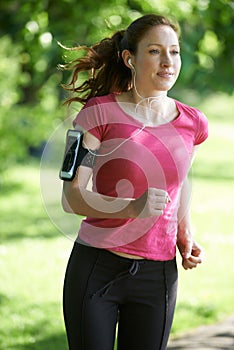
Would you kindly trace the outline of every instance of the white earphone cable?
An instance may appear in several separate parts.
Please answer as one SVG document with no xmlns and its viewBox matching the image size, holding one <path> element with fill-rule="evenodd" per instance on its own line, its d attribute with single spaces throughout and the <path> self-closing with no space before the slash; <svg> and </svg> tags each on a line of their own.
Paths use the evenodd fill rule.
<svg viewBox="0 0 234 350">
<path fill-rule="evenodd" d="M 147 103 L 149 107 L 149 108 L 151 112 L 152 107 L 152 103 L 156 100 L 165 96 L 167 94 L 163 93 L 157 96 L 152 96 L 144 98 L 144 97 L 140 95 L 137 89 L 136 84 L 136 71 L 133 65 L 131 65 L 132 68 L 134 73 L 133 76 L 133 86 L 136 93 L 139 98 L 140 96 L 141 100 L 136 104 L 135 109 L 135 113 L 137 116 L 137 110 L 140 105 L 141 104 L 145 101 L 147 100 Z M 110 155 L 120 148 L 120 147 L 132 138 L 136 136 L 144 130 L 147 125 L 145 124 L 143 124 L 143 126 L 129 137 L 123 141 L 116 147 L 112 150 L 104 154 L 98 154 L 93 151 L 89 149 L 85 142 L 83 140 L 83 143 L 85 147 L 88 151 L 92 155 L 101 157 Z"/>
<path fill-rule="evenodd" d="M 85 147 L 88 151 L 91 154 L 95 156 L 99 156 L 99 157 L 103 156 L 107 156 L 112 154 L 113 153 L 118 149 L 124 144 L 132 138 L 136 136 L 143 131 L 146 126 L 147 125 L 143 125 L 143 126 L 129 137 L 123 141 L 116 147 L 112 150 L 104 154 L 97 154 L 88 148 L 88 147 L 84 141 L 83 142 L 83 143 Z"/>
</svg>

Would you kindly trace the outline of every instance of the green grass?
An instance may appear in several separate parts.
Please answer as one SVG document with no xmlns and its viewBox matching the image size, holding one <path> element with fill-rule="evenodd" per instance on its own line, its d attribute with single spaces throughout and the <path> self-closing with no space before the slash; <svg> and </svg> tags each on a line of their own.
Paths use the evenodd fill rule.
<svg viewBox="0 0 234 350">
<path fill-rule="evenodd" d="M 192 220 L 196 239 L 205 249 L 205 258 L 204 263 L 195 270 L 190 271 L 186 271 L 180 268 L 180 280 L 178 301 L 172 333 L 182 333 L 189 329 L 196 327 L 202 324 L 208 324 L 223 318 L 229 314 L 234 314 L 234 301 L 233 297 L 234 283 L 234 271 L 233 260 L 234 238 L 233 216 L 234 210 L 234 159 L 233 155 L 234 143 L 234 125 L 229 123 L 223 124 L 214 121 L 210 123 L 210 136 L 206 143 L 200 149 L 194 164 L 192 174 Z"/>
<path fill-rule="evenodd" d="M 66 348 L 66 343 L 64 335 L 61 308 L 61 291 L 59 287 L 62 285 L 62 276 L 64 263 L 67 257 L 64 251 L 64 246 L 61 241 L 54 239 L 48 242 L 43 239 L 38 239 L 32 240 L 29 239 L 20 241 L 14 245 L 5 244 L 1 251 L 1 280 L 3 283 L 0 296 L 1 320 L 0 343 L 0 349 L 42 349 L 61 350 Z"/>
<path fill-rule="evenodd" d="M 63 279 L 68 258 L 73 242 L 69 238 L 73 237 L 76 223 L 65 234 L 65 228 L 64 220 L 71 221 L 71 216 L 64 213 L 61 222 L 57 223 L 57 219 L 60 214 L 53 201 L 59 201 L 60 191 L 56 192 L 53 199 L 48 205 L 46 213 L 41 200 L 39 172 L 39 164 L 33 163 L 15 167 L 6 173 L 2 181 L 0 204 L 1 221 L 0 240 L 0 312 L 1 316 L 0 339 L 0 350 L 67 350 L 65 333 L 62 315 L 62 295 Z M 233 297 L 234 281 L 233 255 L 234 245 L 233 223 L 234 201 L 234 164 L 232 152 L 234 144 L 233 136 L 234 132 L 232 124 L 222 124 L 216 121 L 211 123 L 209 141 L 201 148 L 194 165 L 192 175 L 193 196 L 192 201 L 192 220 L 197 240 L 203 245 L 206 251 L 206 257 L 204 262 L 197 270 L 187 271 L 182 270 L 178 257 L 179 273 L 179 294 L 172 334 L 177 335 L 202 324 L 211 323 L 234 313 L 234 301 Z M 52 186 L 48 182 L 45 192 Z M 46 199 L 51 201 L 51 195 Z M 48 213 L 53 222 L 48 219 Z"/>
<path fill-rule="evenodd" d="M 70 241 L 56 230 L 49 220 L 42 205 L 38 177 L 39 166 L 23 166 L 12 169 L 5 180 L 5 184 L 2 189 L 0 207 L 1 215 L 0 272 L 1 283 L 0 290 L 0 310 L 1 316 L 0 339 L 0 349 L 9 350 L 17 349 L 44 350 L 66 350 L 66 344 L 61 307 L 63 276 L 71 245 Z"/>
</svg>

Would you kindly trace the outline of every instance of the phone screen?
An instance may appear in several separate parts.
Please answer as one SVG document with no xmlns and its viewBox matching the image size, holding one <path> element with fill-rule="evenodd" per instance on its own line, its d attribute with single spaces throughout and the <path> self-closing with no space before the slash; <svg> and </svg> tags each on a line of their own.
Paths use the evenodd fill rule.
<svg viewBox="0 0 234 350">
<path fill-rule="evenodd" d="M 64 163 L 63 161 L 62 171 L 69 172 L 72 168 L 76 159 L 76 151 L 78 142 L 76 137 L 72 136 L 68 136 L 66 145 Z"/>
<path fill-rule="evenodd" d="M 66 144 L 64 156 L 62 167 L 60 173 L 60 178 L 62 179 L 66 179 L 70 180 L 74 177 L 76 169 L 76 162 L 78 153 L 81 134 L 79 131 L 73 130 L 68 130 L 66 142 Z"/>
</svg>

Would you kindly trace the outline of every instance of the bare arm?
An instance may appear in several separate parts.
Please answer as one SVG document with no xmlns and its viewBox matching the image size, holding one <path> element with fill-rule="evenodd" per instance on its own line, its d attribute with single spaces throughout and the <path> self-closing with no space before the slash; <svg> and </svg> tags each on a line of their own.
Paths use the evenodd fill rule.
<svg viewBox="0 0 234 350">
<path fill-rule="evenodd" d="M 202 262 L 202 249 L 195 241 L 193 237 L 191 226 L 190 217 L 190 211 L 191 189 L 191 185 L 187 176 L 182 187 L 180 201 L 180 206 L 178 212 L 178 226 L 177 241 L 177 245 L 182 257 L 182 264 L 185 269 L 191 269 L 195 267 Z M 199 147 L 195 147 L 193 152 L 192 161 L 193 161 L 198 148 Z"/>
<path fill-rule="evenodd" d="M 93 192 L 87 189 L 87 185 L 92 175 L 92 169 L 83 166 L 79 166 L 76 175 L 73 181 L 69 182 L 64 181 L 63 187 L 62 202 L 63 209 L 67 212 L 96 218 L 134 218 L 139 216 L 142 217 L 157 216 L 161 215 L 168 201 L 168 196 L 165 190 L 150 188 L 140 197 L 136 199 L 112 197 Z M 91 149 L 98 149 L 100 145 L 99 140 L 89 133 L 85 133 L 84 138 L 85 144 Z"/>
<path fill-rule="evenodd" d="M 91 169 L 81 166 L 78 169 L 76 176 L 72 182 L 64 182 L 63 189 L 62 203 L 64 211 L 85 216 L 93 217 L 98 218 L 127 218 L 134 217 L 132 205 L 132 199 L 118 198 L 103 195 L 90 191 L 86 187 L 86 180 L 90 177 L 91 173 Z"/>
<path fill-rule="evenodd" d="M 63 186 L 62 204 L 65 211 L 68 212 L 81 215 L 99 218 L 125 218 L 131 216 L 130 209 L 130 199 L 118 198 L 111 197 L 98 194 L 88 190 L 87 187 L 89 181 L 92 175 L 92 169 L 88 167 L 83 166 L 79 166 L 75 177 L 73 181 L 64 181 Z M 100 141 L 91 134 L 86 132 L 84 135 L 84 142 L 91 150 L 98 149 L 100 145 Z"/>
</svg>

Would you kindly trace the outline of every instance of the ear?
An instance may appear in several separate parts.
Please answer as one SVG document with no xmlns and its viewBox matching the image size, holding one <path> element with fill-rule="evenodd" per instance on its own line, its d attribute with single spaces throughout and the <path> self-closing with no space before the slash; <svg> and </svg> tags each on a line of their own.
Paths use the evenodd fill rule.
<svg viewBox="0 0 234 350">
<path fill-rule="evenodd" d="M 129 61 L 130 57 L 132 62 L 133 60 L 133 56 L 130 52 L 130 51 L 126 49 L 122 51 L 122 57 L 124 62 L 127 67 L 131 69 L 131 66 L 128 61 Z"/>
</svg>

